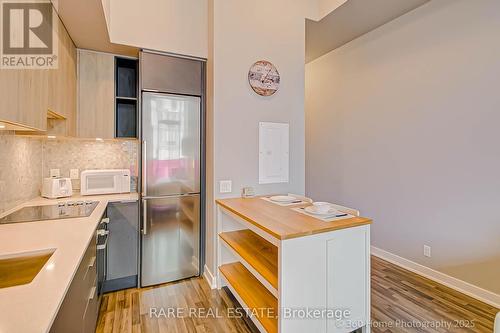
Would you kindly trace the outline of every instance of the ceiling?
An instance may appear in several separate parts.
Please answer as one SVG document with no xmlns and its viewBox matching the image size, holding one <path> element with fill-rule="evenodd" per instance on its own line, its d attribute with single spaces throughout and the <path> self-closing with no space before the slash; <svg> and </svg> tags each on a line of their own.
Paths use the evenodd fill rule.
<svg viewBox="0 0 500 333">
<path fill-rule="evenodd" d="M 137 48 L 116 44 L 110 42 L 103 10 L 101 0 L 51 0 L 61 19 L 77 48 L 80 48 L 131 56 L 137 56 L 138 52 Z"/>
<path fill-rule="evenodd" d="M 424 4 L 431 0 L 349 0 L 319 21 L 306 20 L 306 62 L 309 62 L 351 41 L 364 34 Z"/>
<path fill-rule="evenodd" d="M 422 5 L 431 0 L 349 0 L 319 21 L 306 20 L 306 62 L 309 62 L 388 22 Z M 59 15 L 75 44 L 79 48 L 132 56 L 137 56 L 139 50 L 133 47 L 111 43 L 109 37 L 101 0 L 52 0 Z"/>
</svg>

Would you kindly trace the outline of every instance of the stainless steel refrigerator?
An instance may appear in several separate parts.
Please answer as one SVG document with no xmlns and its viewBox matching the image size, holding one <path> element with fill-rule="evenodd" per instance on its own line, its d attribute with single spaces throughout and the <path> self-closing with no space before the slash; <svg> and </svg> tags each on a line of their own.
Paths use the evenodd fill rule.
<svg viewBox="0 0 500 333">
<path fill-rule="evenodd" d="M 181 71 L 176 64 L 180 59 L 159 55 L 141 55 L 142 79 L 141 109 L 142 117 L 142 210 L 141 261 L 141 286 L 149 286 L 199 275 L 200 257 L 200 203 L 202 154 L 202 89 L 197 96 L 195 90 L 182 92 L 182 85 L 176 86 L 176 75 L 182 75 L 184 81 L 191 79 L 194 85 L 198 84 L 202 87 L 202 83 L 197 75 L 189 77 L 189 71 Z M 181 59 L 183 65 L 191 65 L 187 60 Z M 199 65 L 193 62 L 192 67 Z"/>
</svg>

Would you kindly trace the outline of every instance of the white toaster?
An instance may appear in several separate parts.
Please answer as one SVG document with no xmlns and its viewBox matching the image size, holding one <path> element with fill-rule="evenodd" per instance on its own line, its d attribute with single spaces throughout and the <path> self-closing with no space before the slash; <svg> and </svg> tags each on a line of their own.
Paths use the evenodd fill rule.
<svg viewBox="0 0 500 333">
<path fill-rule="evenodd" d="M 43 197 L 52 199 L 64 197 L 69 197 L 73 195 L 72 187 L 72 183 L 70 178 L 62 178 L 59 177 L 55 178 L 44 178 L 41 192 Z"/>
</svg>

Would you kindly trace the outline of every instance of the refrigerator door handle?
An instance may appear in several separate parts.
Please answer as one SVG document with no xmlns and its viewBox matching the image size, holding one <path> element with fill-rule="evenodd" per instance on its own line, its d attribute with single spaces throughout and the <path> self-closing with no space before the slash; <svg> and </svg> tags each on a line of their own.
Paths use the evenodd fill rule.
<svg viewBox="0 0 500 333">
<path fill-rule="evenodd" d="M 142 197 L 147 196 L 146 190 L 147 188 L 147 141 L 143 139 L 142 144 L 143 161 L 142 166 Z"/>
<path fill-rule="evenodd" d="M 142 231 L 143 235 L 146 235 L 147 233 L 147 207 L 146 202 L 147 201 L 143 200 L 143 227 Z"/>
<path fill-rule="evenodd" d="M 165 197 L 157 199 L 148 199 L 140 201 L 147 205 L 141 239 L 142 244 L 141 259 L 141 286 L 148 286 L 195 276 L 199 274 L 199 267 L 195 264 L 200 258 L 200 202 L 199 195 L 190 197 L 185 195 L 176 197 Z M 168 251 L 165 250 L 165 244 L 168 244 Z M 186 223 L 191 226 L 186 228 Z"/>
</svg>

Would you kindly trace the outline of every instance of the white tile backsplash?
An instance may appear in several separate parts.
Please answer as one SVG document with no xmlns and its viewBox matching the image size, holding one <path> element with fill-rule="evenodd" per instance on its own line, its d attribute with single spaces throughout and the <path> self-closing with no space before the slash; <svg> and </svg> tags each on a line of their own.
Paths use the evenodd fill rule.
<svg viewBox="0 0 500 333">
<path fill-rule="evenodd" d="M 39 195 L 43 177 L 49 177 L 50 169 L 60 169 L 61 177 L 70 177 L 70 169 L 79 169 L 79 172 L 90 169 L 131 169 L 132 189 L 135 192 L 138 173 L 138 141 L 122 141 L 114 140 L 99 142 L 93 140 L 59 139 L 55 140 L 43 138 L 16 136 L 9 132 L 0 132 L 0 213 L 12 208 Z M 80 183 L 78 179 L 73 181 L 74 191 L 80 190 Z"/>
<path fill-rule="evenodd" d="M 13 135 L 9 132 L 0 132 L 0 213 L 12 208 L 28 200 L 38 196 L 42 180 L 42 140 L 37 138 L 22 137 Z"/>
<path fill-rule="evenodd" d="M 137 141 L 106 141 L 84 140 L 46 140 L 43 145 L 43 177 L 49 177 L 50 169 L 56 168 L 60 170 L 61 177 L 70 177 L 70 169 L 79 169 L 80 174 L 83 170 L 95 169 L 129 169 L 131 172 L 131 178 L 135 179 L 138 174 L 138 145 Z M 74 189 L 80 189 L 80 183 L 78 179 L 72 181 Z"/>
</svg>

